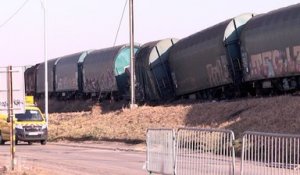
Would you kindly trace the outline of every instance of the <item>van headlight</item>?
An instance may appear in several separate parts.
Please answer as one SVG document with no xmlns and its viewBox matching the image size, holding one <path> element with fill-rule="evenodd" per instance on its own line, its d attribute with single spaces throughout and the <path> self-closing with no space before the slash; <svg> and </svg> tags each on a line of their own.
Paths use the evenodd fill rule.
<svg viewBox="0 0 300 175">
<path fill-rule="evenodd" d="M 19 124 L 18 124 L 14 126 L 16 127 L 14 128 L 19 129 L 23 129 L 23 126 Z"/>
<path fill-rule="evenodd" d="M 42 126 L 42 130 L 47 129 L 47 125 L 45 124 L 43 125 Z"/>
</svg>

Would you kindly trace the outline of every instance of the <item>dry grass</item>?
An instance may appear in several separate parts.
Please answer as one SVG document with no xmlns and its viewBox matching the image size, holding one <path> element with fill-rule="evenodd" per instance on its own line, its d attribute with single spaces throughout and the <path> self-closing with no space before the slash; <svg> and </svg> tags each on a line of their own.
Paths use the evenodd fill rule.
<svg viewBox="0 0 300 175">
<path fill-rule="evenodd" d="M 300 104 L 300 97 L 296 96 L 281 96 L 279 97 L 265 98 L 241 100 L 228 102 L 215 102 L 199 103 L 177 104 L 153 107 L 149 106 L 141 106 L 136 109 L 132 109 L 124 108 L 110 112 L 104 112 L 100 106 L 93 106 L 91 110 L 87 112 L 63 113 L 54 113 L 50 115 L 50 126 L 49 130 L 50 136 L 50 140 L 69 140 L 73 141 L 94 140 L 100 140 L 121 141 L 138 143 L 145 141 L 146 132 L 148 128 L 169 128 L 190 127 L 221 128 L 232 129 L 239 138 L 245 130 L 270 132 L 291 133 L 300 133 Z"/>
<path fill-rule="evenodd" d="M 50 122 L 50 140 L 57 140 L 64 139 L 71 140 L 105 140 L 120 141 L 137 142 L 144 141 L 147 128 L 154 128 L 163 127 L 172 128 L 182 126 L 184 122 L 182 117 L 178 117 L 179 114 L 185 111 L 183 106 L 166 107 L 156 107 L 142 106 L 136 109 L 131 110 L 126 108 L 113 112 L 102 114 L 100 107 L 95 106 L 91 112 L 86 112 L 51 114 L 49 122 Z M 173 112 L 166 113 L 166 109 Z"/>
</svg>

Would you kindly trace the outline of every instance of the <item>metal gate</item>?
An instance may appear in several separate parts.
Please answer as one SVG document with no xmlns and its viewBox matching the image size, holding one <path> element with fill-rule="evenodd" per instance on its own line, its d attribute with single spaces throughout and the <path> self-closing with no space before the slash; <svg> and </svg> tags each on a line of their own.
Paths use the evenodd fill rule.
<svg viewBox="0 0 300 175">
<path fill-rule="evenodd" d="M 300 171 L 299 167 L 300 161 L 299 151 L 300 143 L 300 136 L 298 135 L 277 134 L 269 133 L 249 132 L 245 132 L 243 138 L 242 158 L 241 169 L 241 175 L 252 175 L 256 174 L 263 175 L 300 175 Z"/>
<path fill-rule="evenodd" d="M 175 146 L 174 148 L 175 143 L 174 130 L 172 129 L 148 129 L 147 132 L 147 157 L 146 166 L 147 170 L 151 175 L 151 173 L 155 173 L 167 175 L 173 175 L 174 173 L 174 162 Z"/>
<path fill-rule="evenodd" d="M 181 128 L 178 132 L 177 139 L 176 154 L 176 164 L 175 169 L 176 175 L 220 175 L 218 174 L 227 175 L 233 175 L 235 171 L 235 154 L 233 144 L 234 139 L 234 135 L 232 131 L 228 130 L 210 129 L 197 129 Z"/>
</svg>

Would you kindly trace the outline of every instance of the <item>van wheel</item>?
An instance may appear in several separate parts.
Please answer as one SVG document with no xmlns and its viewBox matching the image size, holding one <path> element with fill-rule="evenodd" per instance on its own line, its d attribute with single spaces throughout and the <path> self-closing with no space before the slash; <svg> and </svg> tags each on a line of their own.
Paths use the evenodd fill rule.
<svg viewBox="0 0 300 175">
<path fill-rule="evenodd" d="M 16 139 L 15 141 L 15 145 L 18 145 L 18 140 Z"/>
<path fill-rule="evenodd" d="M 28 142 L 28 145 L 32 145 L 33 143 L 32 142 Z"/>
<path fill-rule="evenodd" d="M 5 142 L 2 137 L 1 132 L 0 135 L 0 145 L 4 145 L 5 143 Z"/>
<path fill-rule="evenodd" d="M 47 140 L 41 140 L 41 145 L 46 145 L 47 144 Z"/>
</svg>

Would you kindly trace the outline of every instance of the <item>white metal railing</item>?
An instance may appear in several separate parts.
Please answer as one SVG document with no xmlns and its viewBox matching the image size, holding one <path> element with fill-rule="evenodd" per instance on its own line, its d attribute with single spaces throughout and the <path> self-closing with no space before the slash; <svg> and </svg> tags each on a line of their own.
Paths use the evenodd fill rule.
<svg viewBox="0 0 300 175">
<path fill-rule="evenodd" d="M 241 167 L 241 175 L 300 175 L 300 158 L 299 154 L 300 146 L 300 136 L 298 135 L 279 134 L 269 133 L 249 132 L 245 132 L 243 138 L 242 158 Z"/>
<path fill-rule="evenodd" d="M 233 175 L 235 171 L 235 154 L 233 145 L 234 137 L 233 132 L 229 130 L 209 129 L 182 128 L 178 130 L 176 146 L 176 152 L 175 154 L 176 158 L 175 175 L 180 175 Z"/>
<path fill-rule="evenodd" d="M 176 134 L 173 129 L 149 129 L 147 132 L 147 169 L 150 174 L 153 173 L 169 175 L 232 175 L 237 174 L 235 163 L 235 151 L 233 146 L 234 138 L 234 134 L 231 130 L 209 129 L 180 128 Z M 246 131 L 243 136 L 242 153 L 240 171 L 240 175 L 300 175 L 300 135 L 279 134 L 269 133 L 252 132 Z"/>
<path fill-rule="evenodd" d="M 148 129 L 147 132 L 147 157 L 146 166 L 147 170 L 151 175 L 151 173 L 155 173 L 167 175 L 173 175 L 174 173 L 174 157 L 175 143 L 174 130 L 172 129 Z"/>
</svg>

